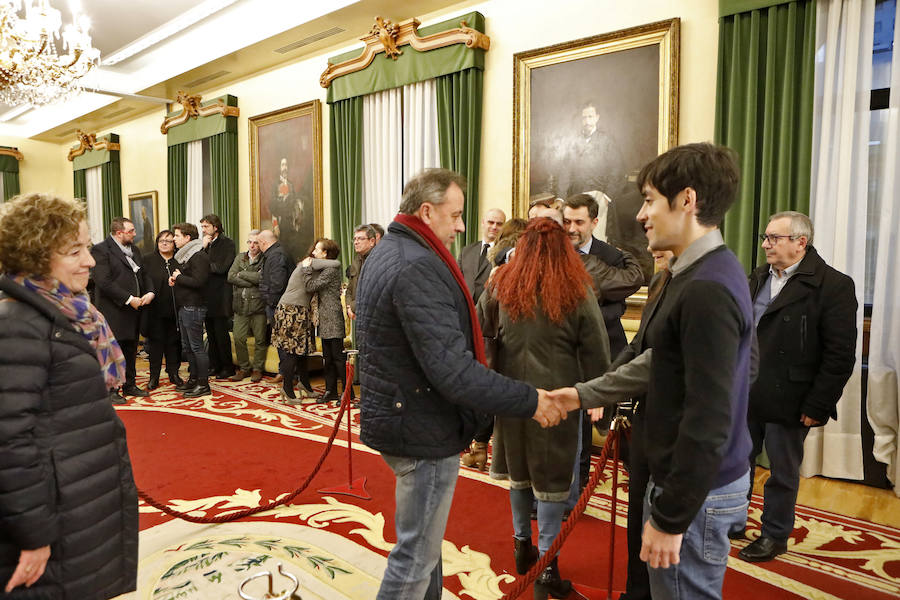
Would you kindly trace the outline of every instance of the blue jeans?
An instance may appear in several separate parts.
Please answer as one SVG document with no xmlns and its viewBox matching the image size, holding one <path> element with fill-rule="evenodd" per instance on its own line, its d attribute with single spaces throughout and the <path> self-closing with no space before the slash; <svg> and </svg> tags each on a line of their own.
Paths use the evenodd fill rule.
<svg viewBox="0 0 900 600">
<path fill-rule="evenodd" d="M 565 501 L 559 502 L 552 502 L 537 500 L 538 548 L 541 556 L 548 550 L 561 529 L 562 518 L 567 505 Z M 531 511 L 535 500 L 532 487 L 521 489 L 510 489 L 510 500 L 514 532 L 514 537 L 521 540 L 531 540 Z"/>
<path fill-rule="evenodd" d="M 187 358 L 189 365 L 190 379 L 195 379 L 201 386 L 208 383 L 209 360 L 203 337 L 204 333 L 204 323 L 207 310 L 206 306 L 184 306 L 179 308 L 178 313 L 183 354 Z"/>
<path fill-rule="evenodd" d="M 457 455 L 439 459 L 421 459 L 391 456 L 383 453 L 382 457 L 395 474 L 396 480 L 395 494 L 396 500 L 395 523 L 397 542 L 389 556 L 377 600 L 440 600 L 442 593 L 442 580 L 441 547 L 459 470 L 459 459 Z"/>
<path fill-rule="evenodd" d="M 656 600 L 708 598 L 720 599 L 731 544 L 726 534 L 731 530 L 740 529 L 746 521 L 748 505 L 747 496 L 749 476 L 745 474 L 734 481 L 709 492 L 703 504 L 684 535 L 680 552 L 680 563 L 664 569 L 648 567 L 652 597 Z M 661 488 L 656 487 L 651 477 L 644 500 L 644 524 L 649 520 L 652 503 L 662 492 Z"/>
</svg>

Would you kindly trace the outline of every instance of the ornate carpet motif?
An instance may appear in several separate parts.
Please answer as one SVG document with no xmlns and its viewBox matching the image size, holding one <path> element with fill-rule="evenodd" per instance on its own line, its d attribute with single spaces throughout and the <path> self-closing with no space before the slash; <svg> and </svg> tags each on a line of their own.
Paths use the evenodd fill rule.
<svg viewBox="0 0 900 600">
<path fill-rule="evenodd" d="M 346 470 L 346 417 L 329 459 L 332 471 L 314 481 L 310 489 L 291 504 L 233 524 L 202 526 L 169 519 L 143 504 L 139 600 L 174 600 L 178 598 L 237 598 L 236 586 L 248 575 L 281 563 L 300 579 L 302 598 L 373 599 L 391 544 L 384 535 L 392 535 L 392 480 L 375 452 L 358 442 L 358 410 L 351 410 L 354 455 L 372 471 L 377 467 L 386 473 L 371 505 L 336 496 L 310 494 L 311 489 L 333 484 Z M 800 506 L 789 552 L 764 565 L 745 563 L 734 556 L 748 541 L 734 542 L 724 593 L 726 598 L 849 598 L 856 600 L 900 597 L 900 530 Z M 305 443 L 305 457 L 289 464 L 293 472 L 305 476 L 331 432 L 338 409 L 334 404 L 285 405 L 278 402 L 278 389 L 273 383 L 214 383 L 212 396 L 186 400 L 166 386 L 119 409 L 129 429 L 129 442 L 143 437 L 142 421 L 155 414 L 196 431 L 197 445 L 218 444 L 217 454 L 226 463 L 230 452 L 242 449 L 239 431 Z M 509 517 L 504 485 L 478 471 L 462 468 L 454 509 L 461 499 L 478 498 L 477 519 L 467 522 L 453 511 L 444 544 L 445 598 L 498 599 L 513 580 Z M 564 574 L 593 587 L 604 587 L 612 468 L 607 464 L 605 481 L 596 488 L 584 516 L 561 554 Z M 199 516 L 226 514 L 261 505 L 293 488 L 276 482 L 271 489 L 234 489 L 243 465 L 235 465 L 235 479 L 210 481 L 201 487 L 215 493 L 171 494 L 161 497 L 172 508 Z M 620 488 L 615 519 L 617 525 L 616 578 L 623 577 L 627 491 Z M 139 486 L 153 452 L 144 440 L 131 444 Z M 751 539 L 758 535 L 761 497 L 753 497 L 747 531 Z M 179 489 L 179 481 L 166 481 L 166 490 Z M 163 439 L 168 433 L 151 431 Z M 623 470 L 618 478 L 628 482 Z"/>
</svg>

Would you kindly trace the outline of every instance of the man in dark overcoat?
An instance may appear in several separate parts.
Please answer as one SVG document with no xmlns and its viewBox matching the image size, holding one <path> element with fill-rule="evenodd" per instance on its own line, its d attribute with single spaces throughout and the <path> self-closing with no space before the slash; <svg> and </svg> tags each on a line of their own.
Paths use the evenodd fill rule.
<svg viewBox="0 0 900 600">
<path fill-rule="evenodd" d="M 142 254 L 133 247 L 136 230 L 132 221 L 124 217 L 116 217 L 110 223 L 110 234 L 104 241 L 92 247 L 91 252 L 96 264 L 92 272 L 94 287 L 94 303 L 107 320 L 123 352 L 126 363 L 126 381 L 121 390 L 123 395 L 145 397 L 149 395 L 147 391 L 140 388 L 135 384 L 137 347 L 139 336 L 140 308 L 152 302 L 155 296 L 152 281 L 143 268 Z M 113 403 L 122 404 L 125 400 L 118 390 L 110 390 L 110 396 Z"/>
<path fill-rule="evenodd" d="M 771 467 L 771 475 L 765 485 L 760 537 L 738 553 L 742 559 L 753 562 L 767 561 L 786 551 L 788 539 L 792 531 L 804 441 L 811 427 L 822 426 L 831 418 L 837 418 L 836 405 L 855 365 L 857 301 L 853 279 L 826 264 L 813 247 L 813 224 L 803 213 L 788 211 L 773 215 L 761 237 L 767 263 L 750 273 L 750 282 L 760 359 L 758 377 L 751 387 L 748 423 L 753 444 L 750 460 L 752 476 L 757 457 L 765 444 Z M 740 537 L 743 532 L 733 532 L 732 537 Z"/>
</svg>

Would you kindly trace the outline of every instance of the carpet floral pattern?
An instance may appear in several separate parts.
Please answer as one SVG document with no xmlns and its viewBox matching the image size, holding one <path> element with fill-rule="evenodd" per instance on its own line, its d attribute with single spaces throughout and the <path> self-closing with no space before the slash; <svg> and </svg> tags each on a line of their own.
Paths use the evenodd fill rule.
<svg viewBox="0 0 900 600">
<path fill-rule="evenodd" d="M 167 600 L 203 598 L 238 599 L 237 586 L 251 574 L 274 569 L 279 562 L 300 580 L 300 597 L 310 599 L 367 600 L 375 596 L 388 553 L 393 546 L 393 479 L 377 453 L 359 443 L 358 410 L 350 412 L 354 474 L 366 474 L 372 501 L 315 490 L 348 481 L 346 417 L 322 470 L 307 490 L 290 503 L 240 521 L 219 525 L 199 525 L 173 519 L 141 503 L 141 553 L 138 592 L 130 596 L 142 600 Z M 215 382 L 212 396 L 186 400 L 166 385 L 147 398 L 133 399 L 118 410 L 127 426 L 137 485 L 171 508 L 198 516 L 215 516 L 260 506 L 293 490 L 319 458 L 339 412 L 335 404 L 286 405 L 279 402 L 278 387 L 267 382 L 245 383 Z M 788 553 L 769 563 L 751 564 L 735 558 L 747 541 L 734 542 L 725 585 L 725 598 L 851 598 L 855 600 L 900 597 L 900 530 L 804 507 L 798 507 L 796 526 Z M 505 485 L 476 470 L 463 468 L 443 546 L 445 599 L 499 600 L 514 581 L 508 499 Z M 595 490 L 584 514 L 561 552 L 560 566 L 565 576 L 573 578 L 585 598 L 605 598 L 612 466 L 607 465 L 604 480 Z M 617 535 L 615 589 L 623 589 L 627 492 L 619 488 L 616 515 Z M 747 531 L 751 539 L 758 536 L 761 498 L 753 497 Z M 245 590 L 263 596 L 264 584 L 253 581 Z M 628 481 L 623 470 L 619 481 Z"/>
</svg>

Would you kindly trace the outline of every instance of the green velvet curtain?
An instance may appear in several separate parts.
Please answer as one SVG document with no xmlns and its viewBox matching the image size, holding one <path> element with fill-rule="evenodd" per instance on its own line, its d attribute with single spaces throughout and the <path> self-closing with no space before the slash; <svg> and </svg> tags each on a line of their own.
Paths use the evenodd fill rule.
<svg viewBox="0 0 900 600">
<path fill-rule="evenodd" d="M 331 103 L 330 118 L 330 198 L 332 221 L 332 235 L 341 248 L 340 258 L 346 269 L 354 255 L 352 243 L 353 230 L 362 220 L 362 136 L 363 126 L 362 110 L 363 100 L 361 96 Z"/>
<path fill-rule="evenodd" d="M 800 0 L 720 18 L 715 140 L 738 152 L 742 174 L 737 203 L 726 215 L 724 226 L 725 241 L 749 271 L 764 260 L 756 235 L 764 230 L 770 214 L 784 210 L 795 210 L 808 213 L 810 192 L 816 8 L 815 0 Z"/>
<path fill-rule="evenodd" d="M 74 197 L 86 201 L 86 175 L 85 170 L 77 170 L 73 172 L 74 186 Z"/>
<path fill-rule="evenodd" d="M 119 216 L 124 216 L 123 210 L 121 184 L 121 173 L 120 164 L 117 160 L 105 163 L 100 166 L 101 170 L 102 188 L 102 199 L 101 203 L 102 207 L 104 231 L 109 231 L 109 227 L 112 219 Z"/>
<path fill-rule="evenodd" d="M 238 145 L 236 132 L 227 131 L 209 138 L 210 158 L 211 187 L 214 213 L 221 218 L 226 235 L 234 240 L 238 240 L 239 211 L 238 188 Z"/>
<path fill-rule="evenodd" d="M 3 186 L 3 193 L 2 202 L 6 201 L 20 193 L 19 178 L 19 172 L 7 172 L 5 171 L 1 173 Z"/>
<path fill-rule="evenodd" d="M 186 218 L 187 186 L 187 143 L 168 146 L 167 165 L 168 225 L 170 227 L 175 224 L 184 222 Z"/>
<path fill-rule="evenodd" d="M 480 238 L 478 189 L 480 166 L 480 139 L 482 116 L 483 71 L 477 67 L 435 78 L 440 156 L 441 167 L 457 171 L 468 179 L 464 216 L 466 231 L 464 237 L 458 237 L 451 252 L 458 256 L 460 248 Z"/>
</svg>

